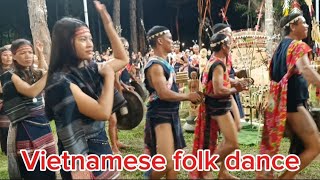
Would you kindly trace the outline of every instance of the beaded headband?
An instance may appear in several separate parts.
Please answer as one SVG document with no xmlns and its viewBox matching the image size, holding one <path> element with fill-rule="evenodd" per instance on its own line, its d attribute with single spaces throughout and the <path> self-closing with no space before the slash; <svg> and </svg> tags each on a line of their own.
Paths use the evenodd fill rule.
<svg viewBox="0 0 320 180">
<path fill-rule="evenodd" d="M 163 35 L 167 33 L 170 33 L 170 30 L 166 30 L 162 31 L 150 36 L 149 38 L 148 36 L 148 40 L 154 39 L 156 37 Z"/>
<path fill-rule="evenodd" d="M 232 31 L 230 27 L 227 27 L 221 30 L 214 34 L 219 34 L 220 32 L 220 34 L 229 29 L 231 30 L 229 31 Z"/>
<path fill-rule="evenodd" d="M 225 42 L 229 41 L 229 38 L 227 37 L 225 38 L 224 39 L 219 41 L 215 43 L 211 43 L 210 46 L 211 47 L 215 47 L 219 45 L 224 43 Z"/>
<path fill-rule="evenodd" d="M 297 17 L 288 22 L 283 28 L 291 26 L 289 25 L 298 21 L 298 20 L 303 18 L 303 16 L 297 16 Z"/>
</svg>

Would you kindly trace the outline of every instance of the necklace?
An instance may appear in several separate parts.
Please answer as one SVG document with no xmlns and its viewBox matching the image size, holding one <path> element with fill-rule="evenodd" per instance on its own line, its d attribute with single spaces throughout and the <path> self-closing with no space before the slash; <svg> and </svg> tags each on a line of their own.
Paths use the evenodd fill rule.
<svg viewBox="0 0 320 180">
<path fill-rule="evenodd" d="M 32 80 L 32 84 L 34 84 L 36 82 L 35 77 L 31 69 L 29 69 L 29 75 L 31 76 Z M 33 103 L 37 103 L 38 101 L 36 97 L 35 96 L 32 100 Z"/>
</svg>

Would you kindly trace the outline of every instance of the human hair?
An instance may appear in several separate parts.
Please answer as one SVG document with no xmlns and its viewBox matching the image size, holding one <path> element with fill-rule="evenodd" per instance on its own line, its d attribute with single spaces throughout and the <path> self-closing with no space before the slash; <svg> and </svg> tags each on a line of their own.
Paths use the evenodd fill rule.
<svg viewBox="0 0 320 180">
<path fill-rule="evenodd" d="M 16 61 L 18 60 L 14 60 L 13 62 L 15 69 L 15 73 L 23 80 L 30 84 L 34 84 L 37 81 L 42 77 L 42 71 L 33 69 L 33 68 L 32 64 L 30 67 L 25 67 L 21 65 Z M 14 55 L 16 54 L 18 49 L 22 46 L 24 46 L 26 45 L 31 47 L 33 51 L 33 46 L 29 40 L 23 39 L 17 39 L 12 42 L 11 49 L 12 54 Z"/>
<path fill-rule="evenodd" d="M 213 33 L 215 34 L 224 29 L 229 28 L 227 27 L 231 28 L 231 26 L 227 24 L 222 23 L 218 23 L 214 25 L 213 28 Z"/>
<path fill-rule="evenodd" d="M 158 25 L 153 27 L 147 32 L 147 36 L 150 46 L 153 48 L 155 48 L 157 43 L 157 39 L 163 36 L 163 33 L 162 35 L 158 34 L 167 30 L 169 30 L 168 28 L 163 26 L 158 26 Z"/>
<path fill-rule="evenodd" d="M 123 44 L 128 43 L 128 40 L 126 38 L 122 37 L 120 37 L 120 39 Z"/>
<path fill-rule="evenodd" d="M 287 24 L 292 20 L 299 16 L 303 16 L 302 15 L 301 13 L 293 13 L 287 16 L 285 16 L 280 19 L 280 27 L 283 28 L 283 32 L 284 36 L 285 36 L 289 35 L 291 31 L 290 25 L 290 23 L 288 27 Z M 291 24 L 297 25 L 298 23 L 298 21 L 296 21 Z"/>
<path fill-rule="evenodd" d="M 211 45 L 213 44 L 217 44 L 213 47 L 212 46 L 212 51 L 217 52 L 219 52 L 222 48 L 223 45 L 227 43 L 225 42 L 221 42 L 226 38 L 228 37 L 224 34 L 219 34 L 221 33 L 213 35 L 210 39 Z"/>
<path fill-rule="evenodd" d="M 75 50 L 74 43 L 74 35 L 78 28 L 83 27 L 88 27 L 84 22 L 78 19 L 67 17 L 65 17 L 56 22 L 52 30 L 52 42 L 50 60 L 49 68 L 48 73 L 48 78 L 55 72 L 64 72 L 68 71 L 71 67 L 76 67 L 79 65 L 80 61 Z"/>
</svg>

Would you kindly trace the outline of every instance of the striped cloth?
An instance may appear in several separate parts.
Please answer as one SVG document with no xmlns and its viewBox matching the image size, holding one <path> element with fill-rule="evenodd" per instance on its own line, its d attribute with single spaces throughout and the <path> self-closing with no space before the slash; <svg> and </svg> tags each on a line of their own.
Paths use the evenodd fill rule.
<svg viewBox="0 0 320 180">
<path fill-rule="evenodd" d="M 3 87 L 3 98 L 5 111 L 11 122 L 8 135 L 8 163 L 9 177 L 13 179 L 27 177 L 40 177 L 44 176 L 46 177 L 55 178 L 55 173 L 47 171 L 43 172 L 38 168 L 33 171 L 20 171 L 26 168 L 24 164 L 21 160 L 20 150 L 27 150 L 29 156 L 32 156 L 34 151 L 38 149 L 46 150 L 47 156 L 56 153 L 54 138 L 50 126 L 48 119 L 45 116 L 43 98 L 41 94 L 34 98 L 30 98 L 18 93 L 11 79 L 13 72 L 8 71 L 2 75 L 1 80 Z"/>
<path fill-rule="evenodd" d="M 59 72 L 55 73 L 50 77 L 48 77 L 48 83 L 45 91 L 46 113 L 49 119 L 54 119 L 57 131 L 59 152 L 67 151 L 71 154 L 81 154 L 86 155 L 91 154 L 95 154 L 99 156 L 103 154 L 112 154 L 112 153 L 105 130 L 105 121 L 97 121 L 80 113 L 70 88 L 70 84 L 72 83 L 76 85 L 85 93 L 94 99 L 98 99 L 102 89 L 103 79 L 99 74 L 97 64 L 91 63 L 82 68 L 72 68 L 70 72 L 65 73 Z M 110 179 L 118 177 L 121 174 L 117 171 L 94 171 L 92 173 L 95 179 Z M 63 178 L 71 177 L 71 173 L 62 171 L 61 174 Z"/>
</svg>

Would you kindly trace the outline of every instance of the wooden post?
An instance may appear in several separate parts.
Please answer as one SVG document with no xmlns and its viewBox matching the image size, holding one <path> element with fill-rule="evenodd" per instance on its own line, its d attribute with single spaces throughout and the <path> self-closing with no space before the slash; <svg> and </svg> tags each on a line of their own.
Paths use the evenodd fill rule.
<svg viewBox="0 0 320 180">
<path fill-rule="evenodd" d="M 271 56 L 273 53 L 273 38 L 272 38 L 274 34 L 274 25 L 273 20 L 274 22 L 273 13 L 273 0 L 266 0 L 265 3 L 265 29 L 267 38 L 266 45 L 267 54 L 269 54 Z"/>
</svg>

